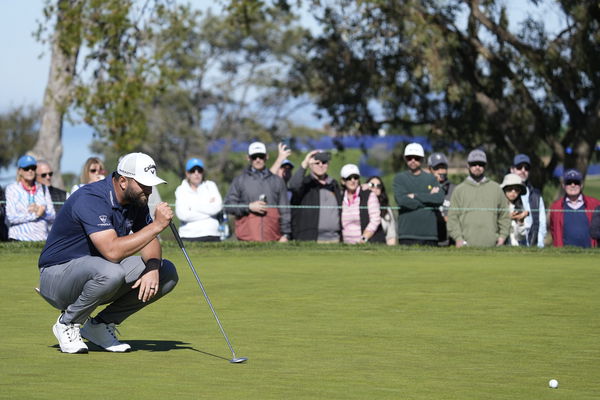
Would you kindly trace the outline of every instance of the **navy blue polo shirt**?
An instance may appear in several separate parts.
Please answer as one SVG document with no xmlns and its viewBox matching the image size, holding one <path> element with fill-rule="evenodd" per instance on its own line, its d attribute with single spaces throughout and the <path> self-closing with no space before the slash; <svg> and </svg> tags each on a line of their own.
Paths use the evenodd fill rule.
<svg viewBox="0 0 600 400">
<path fill-rule="evenodd" d="M 64 263 L 85 256 L 102 256 L 89 238 L 89 234 L 110 229 L 115 230 L 119 237 L 128 235 L 131 231 L 136 232 L 152 222 L 147 205 L 141 208 L 133 205 L 122 206 L 117 202 L 111 176 L 103 180 L 82 186 L 66 200 L 60 213 L 53 225 L 39 259 L 38 266 L 41 268 Z"/>
</svg>

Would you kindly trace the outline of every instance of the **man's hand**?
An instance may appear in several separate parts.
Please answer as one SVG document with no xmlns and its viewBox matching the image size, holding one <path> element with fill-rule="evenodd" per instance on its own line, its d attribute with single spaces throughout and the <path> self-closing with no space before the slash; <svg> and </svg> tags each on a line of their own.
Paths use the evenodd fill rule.
<svg viewBox="0 0 600 400">
<path fill-rule="evenodd" d="M 255 201 L 250 203 L 249 206 L 250 211 L 254 213 L 262 215 L 266 214 L 267 210 L 266 203 L 263 201 L 258 200 L 260 201 Z"/>
<path fill-rule="evenodd" d="M 435 194 L 439 192 L 440 191 L 440 187 L 436 186 L 435 186 L 431 189 L 430 194 Z"/>
<path fill-rule="evenodd" d="M 159 270 L 152 270 L 145 273 L 136 281 L 132 287 L 133 290 L 139 287 L 138 299 L 144 302 L 148 301 L 158 293 L 159 285 Z"/>
<path fill-rule="evenodd" d="M 467 242 L 464 240 L 460 239 L 456 241 L 456 248 L 460 248 L 467 245 Z"/>
<path fill-rule="evenodd" d="M 415 198 L 415 194 L 414 193 L 410 193 L 406 195 L 410 198 L 413 199 Z"/>
<path fill-rule="evenodd" d="M 311 160 L 314 156 L 316 154 L 320 151 L 318 150 L 313 150 L 307 154 L 305 158 L 302 162 L 301 164 L 302 168 L 307 169 Z"/>
<path fill-rule="evenodd" d="M 278 242 L 285 243 L 283 242 L 288 242 L 289 240 L 286 235 L 282 235 L 278 241 Z"/>
<path fill-rule="evenodd" d="M 281 162 L 286 159 L 290 156 L 292 152 L 291 151 L 284 143 L 279 143 L 278 146 L 278 155 L 277 160 Z"/>
<path fill-rule="evenodd" d="M 160 202 L 157 206 L 156 205 L 154 222 L 156 223 L 164 229 L 168 226 L 174 215 L 174 214 L 168 203 L 164 202 Z"/>
<path fill-rule="evenodd" d="M 496 244 L 496 246 L 500 246 L 504 245 L 505 241 L 505 238 L 498 238 Z"/>
</svg>

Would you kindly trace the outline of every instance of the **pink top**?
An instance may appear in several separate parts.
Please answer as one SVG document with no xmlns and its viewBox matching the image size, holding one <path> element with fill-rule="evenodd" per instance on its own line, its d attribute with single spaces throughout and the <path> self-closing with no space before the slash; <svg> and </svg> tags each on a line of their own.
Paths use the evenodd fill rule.
<svg viewBox="0 0 600 400">
<path fill-rule="evenodd" d="M 342 205 L 342 214 L 341 218 L 343 242 L 345 243 L 354 244 L 359 242 L 362 235 L 360 220 L 360 199 L 359 197 L 360 187 L 358 187 L 355 193 L 349 197 L 349 193 L 345 190 Z M 377 197 L 372 191 L 369 196 L 367 204 L 369 216 L 369 223 L 365 229 L 371 232 L 375 232 L 380 224 L 381 219 L 380 214 L 380 205 Z"/>
</svg>

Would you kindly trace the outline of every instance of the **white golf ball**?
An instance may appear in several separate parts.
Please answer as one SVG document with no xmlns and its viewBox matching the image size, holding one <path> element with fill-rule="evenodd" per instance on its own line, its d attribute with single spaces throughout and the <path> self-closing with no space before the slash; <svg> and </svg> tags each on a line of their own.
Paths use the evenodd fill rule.
<svg viewBox="0 0 600 400">
<path fill-rule="evenodd" d="M 555 379 L 551 379 L 549 382 L 549 387 L 554 389 L 558 388 L 558 384 L 559 385 L 557 380 Z"/>
</svg>

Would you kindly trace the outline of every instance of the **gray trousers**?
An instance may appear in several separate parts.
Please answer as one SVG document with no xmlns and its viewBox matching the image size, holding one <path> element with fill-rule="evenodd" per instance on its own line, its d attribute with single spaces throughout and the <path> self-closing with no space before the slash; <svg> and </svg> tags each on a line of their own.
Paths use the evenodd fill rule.
<svg viewBox="0 0 600 400">
<path fill-rule="evenodd" d="M 64 323 L 83 324 L 96 308 L 103 304 L 110 304 L 98 314 L 105 322 L 119 324 L 126 318 L 170 292 L 178 282 L 177 272 L 173 264 L 165 259 L 159 271 L 159 291 L 149 302 L 138 300 L 139 288 L 134 289 L 130 288 L 140 276 L 146 267 L 140 256 L 127 257 L 119 263 L 110 262 L 101 257 L 85 256 L 65 263 L 43 268 L 40 272 L 40 293 L 44 299 L 56 308 L 64 312 L 62 319 Z"/>
</svg>

